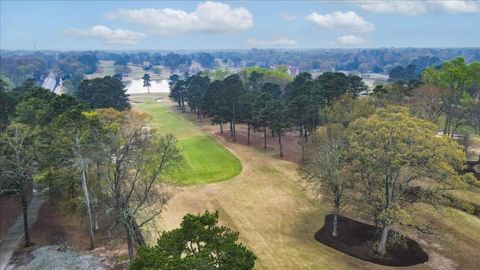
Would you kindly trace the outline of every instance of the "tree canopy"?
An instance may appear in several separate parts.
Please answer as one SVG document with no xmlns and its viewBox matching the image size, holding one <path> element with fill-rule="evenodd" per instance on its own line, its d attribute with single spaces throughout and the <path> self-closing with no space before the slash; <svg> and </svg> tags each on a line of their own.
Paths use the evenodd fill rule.
<svg viewBox="0 0 480 270">
<path fill-rule="evenodd" d="M 243 244 L 237 243 L 239 234 L 226 227 L 217 225 L 219 216 L 218 212 L 209 212 L 207 211 L 203 214 L 197 215 L 187 214 L 183 219 L 180 228 L 165 232 L 160 236 L 155 246 L 151 247 L 144 246 L 139 249 L 137 256 L 131 265 L 129 269 L 133 270 L 140 269 L 162 269 L 166 270 L 189 269 L 222 269 L 226 270 L 235 269 L 253 269 L 256 258 L 252 251 L 248 250 Z"/>
<path fill-rule="evenodd" d="M 129 109 L 130 105 L 124 84 L 119 80 L 109 76 L 101 78 L 97 78 L 89 80 L 83 80 L 77 92 L 75 92 L 75 96 L 81 100 L 87 102 L 91 108 L 113 108 L 118 110 L 122 110 Z"/>
</svg>

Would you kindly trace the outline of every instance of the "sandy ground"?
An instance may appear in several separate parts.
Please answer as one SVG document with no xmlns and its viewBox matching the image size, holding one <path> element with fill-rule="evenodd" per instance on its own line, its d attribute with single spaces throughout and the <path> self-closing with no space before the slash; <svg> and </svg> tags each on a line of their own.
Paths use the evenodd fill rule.
<svg viewBox="0 0 480 270">
<path fill-rule="evenodd" d="M 18 216 L 22 215 L 22 208 L 21 199 L 20 195 L 15 194 L 0 196 L 0 241 L 6 232 L 15 222 Z M 31 192 L 26 196 L 29 203 L 31 199 Z"/>
<path fill-rule="evenodd" d="M 73 268 L 78 261 L 84 262 L 86 266 L 90 264 L 95 266 L 100 265 L 110 269 L 124 269 L 126 266 L 126 254 L 127 252 L 126 245 L 121 237 L 119 240 L 111 240 L 106 232 L 108 228 L 104 228 L 95 234 L 96 249 L 89 251 L 89 240 L 86 228 L 85 219 L 74 215 L 69 215 L 61 214 L 58 207 L 58 203 L 49 200 L 41 207 L 37 221 L 33 224 L 30 231 L 31 239 L 35 246 L 27 248 L 19 248 L 12 257 L 10 266 L 13 270 L 17 268 L 22 269 L 52 269 L 49 267 L 59 263 L 55 262 L 64 260 L 64 268 L 60 267 L 54 269 L 91 269 L 88 267 Z M 51 257 L 44 255 L 49 252 L 53 253 Z M 43 266 L 39 268 L 30 268 L 38 265 Z M 97 266 L 93 269 L 100 269 Z M 74 259 L 78 256 L 79 260 Z"/>
</svg>

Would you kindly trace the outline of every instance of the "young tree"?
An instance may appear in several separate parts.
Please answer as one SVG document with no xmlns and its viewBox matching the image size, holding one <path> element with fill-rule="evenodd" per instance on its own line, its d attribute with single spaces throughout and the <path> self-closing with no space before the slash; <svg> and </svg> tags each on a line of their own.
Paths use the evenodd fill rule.
<svg viewBox="0 0 480 270">
<path fill-rule="evenodd" d="M 307 183 L 307 187 L 315 194 L 317 199 L 321 199 L 325 194 L 332 202 L 334 210 L 334 215 L 332 235 L 334 237 L 338 236 L 337 225 L 341 207 L 343 203 L 344 191 L 346 190 L 348 181 L 347 164 L 346 158 L 347 144 L 344 134 L 344 127 L 340 125 L 328 125 L 317 131 L 317 135 L 314 140 L 310 141 L 307 145 L 307 156 L 299 170 L 302 177 Z"/>
<path fill-rule="evenodd" d="M 143 77 L 142 76 L 143 82 L 143 87 L 147 87 L 147 93 L 149 93 L 149 88 L 150 90 L 151 84 L 150 75 L 146 73 L 145 73 Z"/>
<path fill-rule="evenodd" d="M 197 215 L 187 214 L 183 219 L 180 228 L 168 232 L 164 232 L 157 241 L 157 245 L 153 247 L 141 247 L 138 252 L 137 256 L 130 267 L 131 270 L 142 269 L 163 269 L 167 270 L 186 269 L 235 269 L 242 270 L 253 269 L 256 258 L 253 252 L 247 249 L 244 245 L 237 243 L 239 234 L 223 226 L 218 226 L 218 212 L 211 213 L 207 211 L 202 215 Z"/>
<path fill-rule="evenodd" d="M 432 187 L 424 190 L 425 195 L 463 186 L 464 182 L 457 172 L 461 170 L 466 159 L 461 146 L 449 138 L 436 136 L 436 126 L 431 122 L 410 116 L 407 107 L 390 106 L 385 109 L 381 109 L 375 114 L 367 118 L 361 118 L 351 123 L 348 129 L 348 157 L 351 161 L 352 177 L 356 178 L 355 187 L 362 196 L 359 208 L 370 212 L 377 224 L 381 225 L 381 232 L 376 251 L 384 256 L 390 230 L 402 224 L 411 222 L 411 214 L 405 205 L 410 201 L 406 199 L 406 191 L 414 185 L 415 181 L 425 181 L 427 177 L 437 184 L 426 185 Z"/>
<path fill-rule="evenodd" d="M 36 163 L 34 137 L 34 133 L 33 129 L 26 125 L 18 123 L 13 123 L 8 126 L 4 132 L 0 134 L 0 181 L 0 194 L 8 192 L 8 193 L 15 192 L 20 194 L 22 206 L 24 227 L 25 245 L 27 246 L 31 245 L 28 226 L 28 201 L 29 185 L 33 180 L 33 175 L 36 168 Z"/>
</svg>

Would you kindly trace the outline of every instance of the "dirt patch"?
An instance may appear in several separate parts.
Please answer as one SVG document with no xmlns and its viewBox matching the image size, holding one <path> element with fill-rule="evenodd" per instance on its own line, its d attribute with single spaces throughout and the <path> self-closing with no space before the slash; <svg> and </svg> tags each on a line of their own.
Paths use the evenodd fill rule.
<svg viewBox="0 0 480 270">
<path fill-rule="evenodd" d="M 10 195 L 0 196 L 0 211 L 1 215 L 0 224 L 0 241 L 8 230 L 15 222 L 18 217 L 22 214 L 22 207 L 21 198 L 19 194 L 8 194 Z M 28 192 L 27 197 L 27 202 L 30 203 L 32 197 L 31 188 L 32 190 L 32 185 L 30 182 L 27 187 Z"/>
<path fill-rule="evenodd" d="M 32 250 L 29 256 L 18 257 L 9 264 L 6 269 L 46 269 L 59 270 L 63 269 L 94 270 L 100 270 L 107 269 L 103 263 L 96 257 L 89 254 L 86 254 L 65 249 L 63 246 L 57 246 L 45 246 Z"/>
<path fill-rule="evenodd" d="M 84 228 L 82 220 L 73 216 L 66 216 L 62 215 L 57 211 L 59 203 L 49 200 L 41 207 L 37 221 L 32 226 L 30 232 L 31 238 L 33 243 L 41 246 L 48 245 L 65 244 L 73 248 L 78 249 L 88 246 L 88 235 L 80 229 Z"/>
<path fill-rule="evenodd" d="M 283 153 L 284 155 L 282 159 L 297 163 L 300 163 L 302 159 L 301 147 L 301 143 L 302 139 L 297 132 L 286 132 L 282 137 Z M 264 150 L 264 135 L 263 131 L 258 131 L 254 132 L 252 128 L 250 135 L 250 146 L 255 148 L 259 150 Z M 241 124 L 237 124 L 236 129 L 236 141 L 233 143 L 244 145 L 248 145 L 248 129 L 246 125 Z M 272 136 L 270 131 L 268 129 L 267 134 L 267 150 L 271 150 L 276 152 L 276 157 L 280 158 L 278 153 L 279 149 L 278 142 L 278 136 Z M 214 134 L 222 137 L 227 141 L 232 143 L 234 138 L 230 135 L 230 131 L 227 124 L 223 134 L 219 131 Z"/>
<path fill-rule="evenodd" d="M 21 199 L 19 195 L 8 195 L 0 197 L 0 212 L 2 217 L 0 220 L 0 240 L 8 230 L 15 222 L 20 215 L 22 211 Z"/>
<path fill-rule="evenodd" d="M 100 261 L 108 269 L 125 269 L 127 266 L 126 259 L 127 249 L 124 239 L 115 234 L 120 232 L 113 230 L 110 235 L 107 227 L 101 228 L 101 230 L 95 234 L 96 248 L 93 250 L 89 250 L 89 239 L 84 218 L 74 215 L 65 215 L 59 212 L 58 202 L 49 200 L 44 203 L 39 212 L 38 219 L 32 226 L 30 230 L 31 239 L 35 246 L 17 249 L 11 260 L 14 266 L 30 265 L 30 261 L 35 257 L 33 254 L 44 247 L 60 247 L 57 251 L 62 252 L 57 254 L 58 259 L 66 258 L 67 259 L 73 254 L 85 255 L 86 261 Z M 66 269 L 92 269 L 91 268 L 68 268 Z M 101 221 L 109 217 L 101 217 Z M 43 252 L 39 252 L 40 256 L 42 256 Z M 107 224 L 102 221 L 101 224 Z M 52 250 L 50 248 L 45 250 Z"/>
<path fill-rule="evenodd" d="M 372 247 L 377 239 L 377 227 L 356 221 L 348 218 L 340 216 L 338 222 L 338 229 L 339 235 L 335 238 L 331 235 L 333 223 L 333 215 L 327 215 L 325 218 L 325 224 L 315 235 L 316 240 L 339 251 L 360 259 L 382 265 L 391 266 L 410 266 L 427 262 L 429 258 L 417 242 L 412 239 L 402 236 L 404 241 L 405 245 L 388 246 L 386 256 L 379 256 L 372 252 Z"/>
</svg>

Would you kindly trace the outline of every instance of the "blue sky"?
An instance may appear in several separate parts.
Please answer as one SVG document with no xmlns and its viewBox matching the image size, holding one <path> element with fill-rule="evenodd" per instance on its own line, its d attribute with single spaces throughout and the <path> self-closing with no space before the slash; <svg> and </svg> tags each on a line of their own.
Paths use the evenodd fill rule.
<svg viewBox="0 0 480 270">
<path fill-rule="evenodd" d="M 133 50 L 141 49 L 158 50 L 229 49 L 270 48 L 288 48 L 295 49 L 340 47 L 344 48 L 359 47 L 365 48 L 376 47 L 480 47 L 480 1 L 387 1 L 230 1 L 215 2 L 195 1 L 2 1 L 0 3 L 0 49 L 32 49 L 35 41 L 37 49 L 81 50 L 90 49 Z"/>
</svg>

